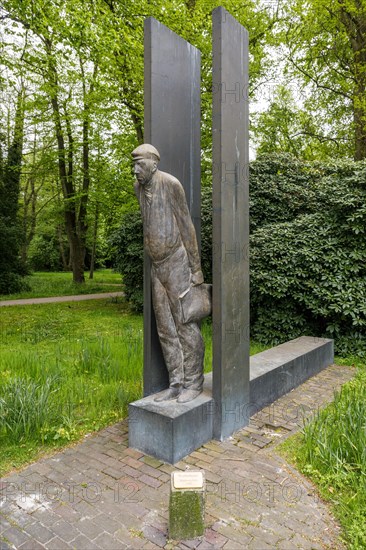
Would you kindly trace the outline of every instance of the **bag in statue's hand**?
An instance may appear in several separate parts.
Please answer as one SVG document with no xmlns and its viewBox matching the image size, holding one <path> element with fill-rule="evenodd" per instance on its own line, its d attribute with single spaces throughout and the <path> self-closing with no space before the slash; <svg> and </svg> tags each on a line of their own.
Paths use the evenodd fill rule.
<svg viewBox="0 0 366 550">
<path fill-rule="evenodd" d="M 191 286 L 179 296 L 182 311 L 183 325 L 192 322 L 197 322 L 211 314 L 212 310 L 212 285 L 203 283 L 195 286 Z"/>
</svg>

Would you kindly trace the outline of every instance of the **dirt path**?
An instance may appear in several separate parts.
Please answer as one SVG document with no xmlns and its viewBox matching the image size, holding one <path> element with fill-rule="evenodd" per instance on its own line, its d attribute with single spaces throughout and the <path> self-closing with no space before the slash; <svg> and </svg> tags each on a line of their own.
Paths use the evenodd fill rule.
<svg viewBox="0 0 366 550">
<path fill-rule="evenodd" d="M 98 299 L 119 297 L 125 294 L 122 292 L 107 292 L 105 293 L 78 295 L 67 296 L 49 297 L 36 298 L 24 299 L 12 300 L 0 301 L 0 307 L 8 306 L 27 305 L 37 304 L 54 303 L 75 301 L 94 300 Z"/>
</svg>

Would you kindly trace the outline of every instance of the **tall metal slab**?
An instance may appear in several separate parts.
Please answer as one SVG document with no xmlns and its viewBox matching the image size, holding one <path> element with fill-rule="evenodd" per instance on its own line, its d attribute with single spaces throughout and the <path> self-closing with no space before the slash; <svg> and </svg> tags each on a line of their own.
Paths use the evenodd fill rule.
<svg viewBox="0 0 366 550">
<path fill-rule="evenodd" d="M 144 91 L 145 103 L 145 142 L 153 144 L 160 152 L 161 158 L 158 168 L 175 176 L 183 185 L 197 235 L 198 242 L 200 242 L 200 51 L 153 18 L 148 18 L 145 22 L 145 87 Z M 157 333 L 151 295 L 150 261 L 145 253 L 144 262 L 144 395 L 147 396 L 168 387 L 168 378 Z"/>
<path fill-rule="evenodd" d="M 248 32 L 224 8 L 220 7 L 213 11 L 213 221 L 213 394 L 215 406 L 214 438 L 223 439 L 249 422 L 249 232 L 249 153 L 248 68 Z"/>
</svg>

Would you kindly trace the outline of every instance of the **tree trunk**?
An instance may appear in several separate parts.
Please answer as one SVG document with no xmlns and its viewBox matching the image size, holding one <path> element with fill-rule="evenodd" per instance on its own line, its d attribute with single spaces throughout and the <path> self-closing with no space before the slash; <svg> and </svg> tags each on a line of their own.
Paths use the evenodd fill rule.
<svg viewBox="0 0 366 550">
<path fill-rule="evenodd" d="M 34 237 L 36 228 L 36 215 L 37 194 L 35 184 L 35 176 L 34 172 L 36 161 L 37 139 L 37 132 L 35 131 L 34 135 L 32 157 L 32 169 L 28 179 L 27 180 L 24 190 L 23 224 L 23 240 L 21 248 L 21 257 L 24 265 L 27 263 L 29 246 Z M 30 206 L 30 212 L 28 211 Z M 42 188 L 43 183 L 41 185 Z"/>
<path fill-rule="evenodd" d="M 365 49 L 366 45 L 366 39 L 364 48 L 362 43 L 358 44 L 359 50 L 354 53 L 355 66 L 356 68 L 355 73 L 356 81 L 353 102 L 354 120 L 355 142 L 355 149 L 354 160 L 358 161 L 366 159 L 366 53 Z"/>
<path fill-rule="evenodd" d="M 340 5 L 340 18 L 347 32 L 353 56 L 352 60 L 354 85 L 353 98 L 354 143 L 355 141 L 354 160 L 357 161 L 366 159 L 366 17 L 365 12 L 360 9 L 353 11 L 350 4 L 342 0 L 338 0 Z"/>
<path fill-rule="evenodd" d="M 57 228 L 57 233 L 59 244 L 60 253 L 63 269 L 63 271 L 68 271 L 69 269 L 68 263 L 66 257 L 63 241 L 62 229 L 60 225 L 58 225 Z"/>
<path fill-rule="evenodd" d="M 355 138 L 355 147 L 354 160 L 358 161 L 366 159 L 366 132 L 365 109 L 354 107 L 354 116 Z M 355 99 L 357 100 L 357 96 Z"/>
<path fill-rule="evenodd" d="M 138 143 L 141 144 L 144 142 L 143 125 L 141 118 L 134 113 L 130 111 L 131 116 L 135 129 L 137 137 Z"/>
<path fill-rule="evenodd" d="M 90 270 L 89 279 L 93 279 L 95 264 L 96 250 L 97 234 L 98 228 L 99 208 L 99 204 L 97 201 L 95 209 L 95 215 L 93 233 L 93 238 L 92 249 L 90 266 Z"/>
<path fill-rule="evenodd" d="M 49 39 L 45 39 L 46 50 L 48 63 L 48 74 L 50 89 L 50 96 L 54 122 L 58 147 L 58 161 L 60 181 L 65 201 L 64 210 L 66 232 L 70 248 L 70 254 L 74 283 L 84 283 L 84 249 L 77 231 L 77 218 L 76 211 L 75 192 L 72 179 L 72 137 L 69 133 L 69 149 L 67 155 L 61 121 L 61 117 L 58 99 L 58 77 L 52 49 L 52 44 Z M 68 168 L 66 162 L 66 155 L 68 159 Z"/>
<path fill-rule="evenodd" d="M 18 211 L 18 202 L 20 190 L 20 183 L 22 156 L 24 125 L 24 90 L 22 86 L 22 90 L 18 93 L 15 117 L 15 122 L 13 140 L 9 148 L 7 161 L 5 165 L 4 176 L 4 191 L 6 195 L 6 203 L 3 207 L 3 215 L 11 220 L 15 222 Z"/>
</svg>

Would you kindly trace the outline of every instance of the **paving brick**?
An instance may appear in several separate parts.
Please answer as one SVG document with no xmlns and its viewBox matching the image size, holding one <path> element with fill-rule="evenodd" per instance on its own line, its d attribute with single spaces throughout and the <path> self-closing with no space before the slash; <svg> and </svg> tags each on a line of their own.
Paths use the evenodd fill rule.
<svg viewBox="0 0 366 550">
<path fill-rule="evenodd" d="M 5 531 L 11 527 L 12 525 L 5 517 L 1 516 L 0 517 L 0 535 Z"/>
<path fill-rule="evenodd" d="M 155 488 L 159 488 L 162 484 L 162 482 L 148 475 L 144 474 L 145 475 L 140 476 L 139 481 L 151 487 Z"/>
<path fill-rule="evenodd" d="M 219 533 L 224 536 L 230 541 L 232 541 L 241 544 L 244 546 L 250 543 L 252 539 L 252 537 L 237 529 L 231 525 L 224 525 L 226 526 L 221 526 L 218 530 Z"/>
<path fill-rule="evenodd" d="M 159 550 L 160 546 L 159 546 L 155 544 L 150 541 L 148 541 L 143 545 L 144 550 Z"/>
<path fill-rule="evenodd" d="M 49 529 L 38 522 L 36 522 L 26 528 L 26 533 L 30 535 L 33 539 L 43 544 L 47 543 L 50 540 L 54 537 L 54 532 Z"/>
<path fill-rule="evenodd" d="M 118 458 L 111 457 L 107 455 L 105 455 L 105 464 L 114 469 L 118 469 L 117 470 L 121 468 L 121 464 L 120 457 Z"/>
<path fill-rule="evenodd" d="M 39 508 L 28 517 L 30 517 L 34 520 L 40 521 L 42 524 L 48 527 L 55 524 L 60 518 L 60 516 L 54 512 L 54 510 L 48 507 L 42 506 Z"/>
<path fill-rule="evenodd" d="M 112 448 L 106 448 L 104 452 L 105 452 L 106 455 L 112 458 L 119 460 L 121 456 L 121 450 L 118 450 L 118 451 Z"/>
<path fill-rule="evenodd" d="M 142 548 L 146 543 L 146 539 L 145 539 L 141 530 L 137 528 L 135 529 L 132 528 L 126 531 L 126 528 L 122 528 L 114 533 L 114 537 L 121 542 L 132 549 L 135 550 Z"/>
<path fill-rule="evenodd" d="M 167 539 L 167 535 L 163 533 L 159 530 L 154 527 L 149 525 L 145 525 L 142 529 L 145 538 L 159 547 L 163 548 L 165 546 Z"/>
<path fill-rule="evenodd" d="M 125 455 L 131 456 L 131 457 L 136 459 L 137 460 L 142 457 L 144 456 L 144 454 L 136 450 L 131 448 L 127 448 L 124 452 Z"/>
<path fill-rule="evenodd" d="M 171 477 L 167 474 L 164 473 L 160 474 L 159 479 L 162 483 L 165 483 L 170 482 Z"/>
<path fill-rule="evenodd" d="M 156 469 L 158 469 L 163 463 L 164 462 L 160 461 L 157 459 L 146 455 L 141 458 L 140 461 L 142 461 L 146 464 Z"/>
<path fill-rule="evenodd" d="M 127 507 L 128 505 L 128 512 L 133 516 L 139 519 L 145 516 L 149 513 L 149 510 L 144 506 L 140 504 L 132 502 L 128 502 Z"/>
<path fill-rule="evenodd" d="M 229 541 L 222 547 L 226 550 L 243 550 L 243 548 L 247 548 L 247 546 L 243 547 L 243 545 L 242 543 L 238 543 L 231 540 L 227 540 Z"/>
<path fill-rule="evenodd" d="M 174 464 L 174 469 L 177 470 L 182 470 L 184 471 L 188 469 L 188 467 L 187 463 L 183 461 L 180 461 Z M 192 469 L 191 467 L 190 469 Z"/>
<path fill-rule="evenodd" d="M 215 548 L 220 548 L 225 545 L 228 539 L 224 536 L 217 532 L 211 529 L 206 529 L 204 539 L 211 544 L 215 546 Z"/>
<path fill-rule="evenodd" d="M 197 549 L 198 550 L 214 550 L 215 548 L 216 547 L 212 544 L 211 544 L 205 540 L 204 540 L 196 547 Z"/>
<path fill-rule="evenodd" d="M 131 467 L 126 465 L 123 469 L 123 473 L 128 476 L 131 476 L 132 478 L 136 478 L 140 477 L 141 473 L 140 471 Z"/>
<path fill-rule="evenodd" d="M 99 512 L 95 507 L 94 505 L 84 500 L 81 500 L 73 505 L 73 509 L 79 514 L 80 518 L 84 518 L 91 519 L 95 517 L 95 516 L 99 514 Z"/>
<path fill-rule="evenodd" d="M 254 539 L 266 544 L 274 548 L 279 540 L 282 538 L 280 535 L 272 531 L 267 531 L 261 526 L 259 527 L 251 525 L 246 525 L 248 526 L 244 526 L 245 533 L 249 535 Z"/>
<path fill-rule="evenodd" d="M 73 549 L 80 550 L 99 550 L 103 547 L 101 547 L 84 535 L 80 535 L 72 541 L 71 546 Z M 114 550 L 113 546 L 111 548 Z M 105 550 L 107 549 L 102 549 Z"/>
<path fill-rule="evenodd" d="M 103 470 L 104 475 L 105 474 L 110 477 L 111 477 L 116 480 L 120 479 L 123 475 L 123 470 L 117 470 L 113 468 L 109 467 Z"/>
<path fill-rule="evenodd" d="M 9 542 L 17 548 L 22 544 L 30 540 L 30 537 L 24 532 L 14 527 L 11 527 L 2 533 L 2 537 L 7 541 Z"/>
<path fill-rule="evenodd" d="M 194 539 L 187 540 L 183 540 L 181 544 L 185 546 L 185 548 L 194 549 L 198 548 L 198 546 L 202 543 L 203 539 L 203 536 L 201 536 Z"/>
<path fill-rule="evenodd" d="M 218 459 L 220 458 L 222 453 L 218 453 L 218 452 L 212 450 L 208 450 L 207 453 L 210 456 L 217 460 Z"/>
<path fill-rule="evenodd" d="M 29 540 L 19 546 L 18 549 L 19 550 L 43 550 L 46 548 L 38 542 L 34 540 Z M 0 548 L 2 549 L 2 547 L 0 544 Z"/>
<path fill-rule="evenodd" d="M 105 531 L 104 533 L 100 534 L 93 542 L 99 547 L 97 548 L 105 549 L 118 550 L 127 548 L 127 545 L 120 540 L 114 537 Z"/>
<path fill-rule="evenodd" d="M 313 546 L 313 542 L 301 536 L 297 533 L 292 537 L 291 541 L 293 545 L 294 548 L 298 548 L 302 550 L 312 550 Z"/>
<path fill-rule="evenodd" d="M 276 548 L 273 544 L 269 544 L 265 542 L 260 539 L 253 539 L 249 544 L 247 548 L 249 549 L 247 550 L 272 550 Z"/>
<path fill-rule="evenodd" d="M 221 483 L 223 481 L 221 476 L 219 476 L 216 474 L 215 474 L 209 470 L 205 470 L 205 477 L 206 481 L 208 481 L 212 483 L 217 484 Z"/>
<path fill-rule="evenodd" d="M 67 542 L 69 542 L 75 538 L 79 535 L 79 531 L 75 527 L 65 520 L 61 519 L 52 525 L 52 530 L 55 535 L 60 538 Z"/>
<path fill-rule="evenodd" d="M 214 451 L 221 454 L 223 451 L 223 450 L 218 442 L 213 441 L 209 441 L 203 445 L 204 448 L 209 450 Z"/>
<path fill-rule="evenodd" d="M 176 471 L 176 469 L 175 467 L 168 464 L 163 464 L 163 465 L 159 467 L 159 470 L 168 474 L 169 476 L 172 472 Z"/>
<path fill-rule="evenodd" d="M 144 463 L 128 455 L 126 456 L 124 456 L 121 460 L 121 462 L 137 470 L 138 470 L 142 467 Z M 145 458 L 147 457 L 142 457 Z"/>
<path fill-rule="evenodd" d="M 94 539 L 103 532 L 103 528 L 101 526 L 94 523 L 91 520 L 87 519 L 81 519 L 81 520 L 74 524 L 74 526 L 81 534 L 85 534 L 88 538 L 92 540 Z"/>
<path fill-rule="evenodd" d="M 146 464 L 143 464 L 140 469 L 140 471 L 154 478 L 159 478 L 161 474 L 160 471 Z"/>
<path fill-rule="evenodd" d="M 199 450 L 198 451 L 194 451 L 190 456 L 191 456 L 205 462 L 210 463 L 215 459 L 207 453 L 204 448 L 202 448 Z"/>
<path fill-rule="evenodd" d="M 119 522 L 115 520 L 103 513 L 99 515 L 94 519 L 95 523 L 101 527 L 101 531 L 106 531 L 111 534 L 113 535 L 115 531 L 116 531 L 121 527 Z"/>
<path fill-rule="evenodd" d="M 292 542 L 288 540 L 282 540 L 277 543 L 277 545 L 276 550 L 298 550 L 296 546 L 294 546 L 293 542 Z M 333 548 L 332 550 L 334 550 Z"/>
</svg>

